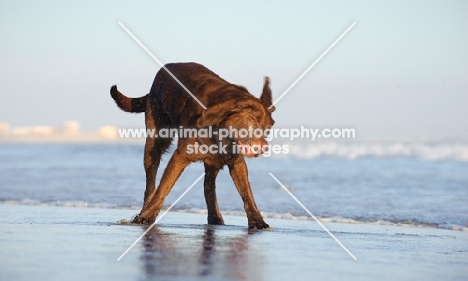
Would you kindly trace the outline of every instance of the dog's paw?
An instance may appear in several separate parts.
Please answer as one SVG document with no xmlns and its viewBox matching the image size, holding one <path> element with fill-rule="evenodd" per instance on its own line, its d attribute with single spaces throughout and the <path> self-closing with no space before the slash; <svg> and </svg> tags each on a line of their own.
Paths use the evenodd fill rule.
<svg viewBox="0 0 468 281">
<path fill-rule="evenodd" d="M 266 230 L 272 230 L 272 229 L 268 224 L 263 221 L 263 219 L 259 219 L 261 220 L 249 221 L 249 224 L 248 222 L 249 229 Z"/>
<path fill-rule="evenodd" d="M 117 86 L 115 85 L 113 85 L 110 90 L 110 94 L 113 95 L 117 92 Z"/>
<path fill-rule="evenodd" d="M 138 215 L 132 219 L 132 223 L 135 224 L 142 224 L 149 225 L 155 222 L 155 218 L 141 216 L 139 215 Z"/>
<path fill-rule="evenodd" d="M 224 221 L 222 217 L 210 216 L 208 216 L 208 224 L 213 225 L 224 225 Z"/>
</svg>

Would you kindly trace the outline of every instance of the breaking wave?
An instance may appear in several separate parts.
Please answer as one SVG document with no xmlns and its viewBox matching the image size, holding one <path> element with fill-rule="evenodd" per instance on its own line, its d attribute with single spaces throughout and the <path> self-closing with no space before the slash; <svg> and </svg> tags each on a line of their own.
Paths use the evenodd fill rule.
<svg viewBox="0 0 468 281">
<path fill-rule="evenodd" d="M 410 157 L 419 159 L 436 161 L 441 160 L 452 160 L 468 162 L 468 141 L 449 141 L 439 142 L 417 141 L 328 141 L 324 142 L 301 139 L 291 141 L 283 141 L 279 143 L 289 145 L 289 154 L 284 156 L 289 156 L 301 158 L 336 157 L 351 159 L 355 159 L 365 157 Z"/>
</svg>

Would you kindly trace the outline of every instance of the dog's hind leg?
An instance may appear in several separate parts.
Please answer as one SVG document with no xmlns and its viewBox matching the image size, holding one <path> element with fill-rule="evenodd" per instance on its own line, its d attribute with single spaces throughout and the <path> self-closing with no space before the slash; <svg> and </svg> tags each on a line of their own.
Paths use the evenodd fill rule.
<svg viewBox="0 0 468 281">
<path fill-rule="evenodd" d="M 190 162 L 190 161 L 185 158 L 176 150 L 172 156 L 164 172 L 159 185 L 154 195 L 149 200 L 138 216 L 134 218 L 133 223 L 148 224 L 152 224 L 155 220 L 159 213 L 163 205 L 165 197 L 167 196 L 177 180 L 185 168 Z"/>
<path fill-rule="evenodd" d="M 158 137 L 160 129 L 166 127 L 169 122 L 168 118 L 160 113 L 159 107 L 157 103 L 151 105 L 151 100 L 147 99 L 147 108 L 145 112 L 145 120 L 147 132 L 144 155 L 144 165 L 146 176 L 146 187 L 144 195 L 144 202 L 142 210 L 147 209 L 156 191 L 155 186 L 156 177 L 162 156 L 167 150 L 172 142 L 172 138 L 164 138 Z"/>
<path fill-rule="evenodd" d="M 218 207 L 216 195 L 216 188 L 215 181 L 219 171 L 220 170 L 205 163 L 205 170 L 204 189 L 204 193 L 208 211 L 208 224 L 217 225 L 223 225 L 224 221 Z"/>
<path fill-rule="evenodd" d="M 155 184 L 157 172 L 162 156 L 170 145 L 171 143 L 171 139 L 159 139 L 148 137 L 146 140 L 144 158 L 144 165 L 146 176 L 146 187 L 144 195 L 144 200 L 143 209 L 147 208 L 149 203 L 154 195 L 156 190 L 155 188 Z"/>
</svg>

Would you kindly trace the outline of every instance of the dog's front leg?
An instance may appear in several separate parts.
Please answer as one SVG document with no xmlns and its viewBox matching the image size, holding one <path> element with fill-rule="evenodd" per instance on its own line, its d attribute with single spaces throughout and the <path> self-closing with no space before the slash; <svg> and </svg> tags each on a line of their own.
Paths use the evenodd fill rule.
<svg viewBox="0 0 468 281">
<path fill-rule="evenodd" d="M 167 196 L 177 180 L 185 168 L 190 162 L 186 159 L 176 150 L 172 156 L 164 172 L 159 185 L 154 195 L 151 199 L 148 204 L 145 204 L 139 215 L 133 219 L 132 223 L 147 224 L 152 224 L 155 220 L 159 213 L 163 205 L 165 197 Z"/>
<path fill-rule="evenodd" d="M 254 229 L 265 229 L 270 227 L 263 219 L 258 209 L 254 200 L 253 194 L 251 190 L 250 184 L 248 180 L 248 172 L 247 167 L 245 161 L 242 156 L 239 160 L 234 163 L 229 165 L 230 174 L 239 193 L 244 203 L 244 208 L 246 212 L 248 220 L 248 224 L 249 228 Z"/>
</svg>

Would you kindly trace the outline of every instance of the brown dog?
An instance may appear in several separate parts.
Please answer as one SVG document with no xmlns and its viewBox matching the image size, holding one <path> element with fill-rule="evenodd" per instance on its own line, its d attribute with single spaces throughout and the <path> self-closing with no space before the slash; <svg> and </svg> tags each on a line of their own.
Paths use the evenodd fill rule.
<svg viewBox="0 0 468 281">
<path fill-rule="evenodd" d="M 116 86 L 111 87 L 111 95 L 121 109 L 128 112 L 145 112 L 146 128 L 159 132 L 163 129 L 174 128 L 193 128 L 200 129 L 210 126 L 215 133 L 224 128 L 245 129 L 249 128 L 269 129 L 275 121 L 270 117 L 275 108 L 268 109 L 272 104 L 272 97 L 268 78 L 266 78 L 261 98 L 257 98 L 250 94 L 245 88 L 229 83 L 202 65 L 194 63 L 176 63 L 165 66 L 197 99 L 208 108 L 204 110 L 164 69 L 158 71 L 149 94 L 138 98 L 128 98 L 118 91 Z M 243 201 L 248 220 L 249 228 L 264 229 L 270 227 L 264 221 L 255 203 L 248 178 L 248 172 L 244 157 L 258 156 L 263 152 L 251 148 L 257 146 L 263 147 L 267 144 L 263 137 L 242 137 L 238 135 L 230 136 L 220 140 L 214 133 L 212 137 L 188 136 L 179 136 L 177 148 L 171 158 L 163 174 L 159 186 L 155 190 L 155 181 L 162 154 L 166 152 L 172 141 L 172 137 L 147 137 L 145 146 L 144 161 L 146 176 L 146 188 L 143 207 L 139 215 L 133 219 L 133 223 L 152 224 L 162 208 L 164 200 L 187 165 L 192 162 L 203 161 L 205 168 L 204 191 L 208 212 L 208 224 L 225 224 L 219 211 L 216 196 L 215 180 L 220 169 L 227 165 L 235 185 Z M 202 144 L 226 149 L 227 153 L 203 153 L 187 149 Z"/>
</svg>

